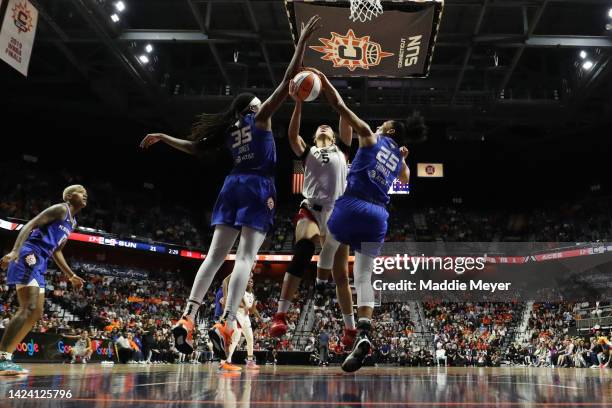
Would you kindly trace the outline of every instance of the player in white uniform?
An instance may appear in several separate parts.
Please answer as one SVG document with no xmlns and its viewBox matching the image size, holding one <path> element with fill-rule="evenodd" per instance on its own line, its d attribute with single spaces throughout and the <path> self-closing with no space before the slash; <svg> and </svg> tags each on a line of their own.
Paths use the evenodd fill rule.
<svg viewBox="0 0 612 408">
<path fill-rule="evenodd" d="M 253 282 L 252 275 L 249 279 L 248 284 L 241 303 L 236 314 L 236 319 L 239 326 L 233 333 L 227 359 L 227 363 L 231 364 L 233 354 L 240 341 L 243 333 L 247 343 L 247 360 L 246 369 L 259 370 L 254 357 L 254 337 L 249 314 L 253 313 L 259 320 L 260 316 L 256 308 L 256 303 L 253 288 Z M 224 282 L 224 298 L 227 291 L 227 287 L 229 283 L 229 275 Z"/>
<path fill-rule="evenodd" d="M 327 223 L 336 200 L 345 191 L 348 169 L 347 162 L 352 136 L 352 129 L 344 120 L 340 120 L 340 133 L 338 143 L 334 132 L 330 126 L 322 125 L 318 127 L 313 139 L 314 145 L 308 145 L 299 134 L 301 117 L 302 103 L 294 97 L 295 105 L 289 128 L 288 137 L 293 152 L 304 161 L 304 176 L 303 199 L 299 212 L 295 232 L 294 255 L 285 275 L 277 310 L 270 331 L 271 336 L 280 337 L 287 332 L 286 314 L 304 273 L 314 254 L 316 239 L 320 240 L 322 248 L 317 265 L 317 287 L 327 282 L 332 271 L 336 286 L 337 295 L 345 322 L 345 332 L 342 340 L 347 346 L 351 346 L 356 334 L 351 292 L 348 280 L 348 246 L 344 246 L 337 252 L 324 244 L 328 235 Z M 290 95 L 294 95 L 295 86 L 292 81 L 290 85 Z"/>
</svg>

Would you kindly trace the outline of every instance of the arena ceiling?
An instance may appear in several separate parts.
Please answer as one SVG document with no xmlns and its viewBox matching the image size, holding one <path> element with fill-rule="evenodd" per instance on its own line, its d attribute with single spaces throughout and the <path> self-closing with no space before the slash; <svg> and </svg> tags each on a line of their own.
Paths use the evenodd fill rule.
<svg viewBox="0 0 612 408">
<path fill-rule="evenodd" d="M 264 96 L 268 95 L 281 79 L 294 48 L 283 0 L 123 0 L 125 10 L 117 12 L 114 0 L 30 0 L 40 10 L 40 22 L 28 80 L 24 79 L 4 64 L 0 64 L 0 81 L 7 96 L 2 103 L 16 109 L 35 109 L 61 106 L 74 112 L 105 111 L 127 116 L 142 123 L 153 123 L 170 130 L 184 130 L 198 111 L 218 111 L 236 93 L 248 89 Z M 371 120 L 402 116 L 416 107 L 431 121 L 445 123 L 451 136 L 468 139 L 482 134 L 511 135 L 510 129 L 525 126 L 535 129 L 562 130 L 609 121 L 612 116 L 612 32 L 605 29 L 611 23 L 609 0 L 446 0 L 430 74 L 427 79 L 395 79 L 335 78 L 335 82 L 348 103 L 363 116 Z M 329 107 L 324 103 L 312 103 L 317 117 L 332 116 Z M 586 70 L 580 52 L 584 50 L 594 65 Z M 285 106 L 278 116 L 287 120 L 291 106 Z M 138 58 L 145 54 L 149 60 L 146 64 Z M 147 43 L 154 47 L 150 54 L 145 49 Z M 112 14 L 117 14 L 119 22 L 111 21 Z"/>
</svg>

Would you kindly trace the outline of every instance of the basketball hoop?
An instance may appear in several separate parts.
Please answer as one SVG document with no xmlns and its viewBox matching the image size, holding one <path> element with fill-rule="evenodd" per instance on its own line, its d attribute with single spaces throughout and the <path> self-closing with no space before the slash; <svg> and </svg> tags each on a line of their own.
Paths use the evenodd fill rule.
<svg viewBox="0 0 612 408">
<path fill-rule="evenodd" d="M 383 13 L 383 8 L 380 0 L 350 0 L 350 19 L 354 22 L 364 22 L 372 20 L 372 18 L 377 17 Z"/>
</svg>

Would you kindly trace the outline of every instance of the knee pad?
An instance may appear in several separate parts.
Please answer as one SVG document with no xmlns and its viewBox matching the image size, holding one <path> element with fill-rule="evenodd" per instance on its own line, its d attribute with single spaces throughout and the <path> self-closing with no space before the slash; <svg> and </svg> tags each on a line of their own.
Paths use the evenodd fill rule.
<svg viewBox="0 0 612 408">
<path fill-rule="evenodd" d="M 310 262 L 313 256 L 315 251 L 315 247 L 314 243 L 310 240 L 302 239 L 296 243 L 294 247 L 294 253 L 293 258 L 287 270 L 287 272 L 296 277 L 302 278 L 306 268 Z"/>
</svg>

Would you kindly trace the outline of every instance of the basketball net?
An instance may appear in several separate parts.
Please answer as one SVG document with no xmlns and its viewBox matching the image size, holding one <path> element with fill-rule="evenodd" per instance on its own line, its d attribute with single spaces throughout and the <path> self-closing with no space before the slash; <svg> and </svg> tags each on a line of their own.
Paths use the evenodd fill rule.
<svg viewBox="0 0 612 408">
<path fill-rule="evenodd" d="M 364 22 L 369 21 L 373 18 L 383 14 L 383 8 L 380 0 L 350 0 L 350 19 L 354 22 Z"/>
</svg>

